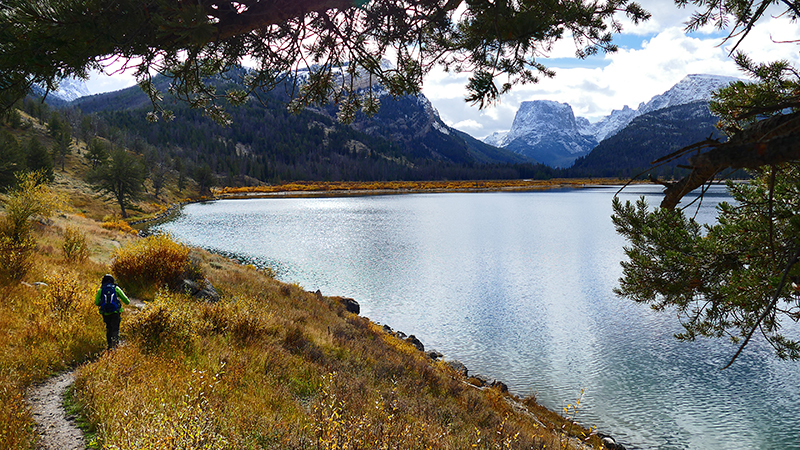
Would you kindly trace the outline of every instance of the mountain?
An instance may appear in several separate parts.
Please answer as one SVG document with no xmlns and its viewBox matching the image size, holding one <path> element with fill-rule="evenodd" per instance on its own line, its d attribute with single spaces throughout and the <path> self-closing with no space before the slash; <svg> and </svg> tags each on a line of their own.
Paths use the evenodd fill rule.
<svg viewBox="0 0 800 450">
<path fill-rule="evenodd" d="M 659 167 L 654 167 L 651 162 L 682 148 L 707 138 L 724 139 L 723 135 L 715 128 L 718 118 L 710 113 L 707 101 L 701 100 L 659 109 L 639 116 L 632 120 L 629 125 L 614 135 L 604 140 L 591 151 L 588 155 L 578 158 L 566 172 L 565 177 L 631 177 L 644 172 L 654 175 L 680 175 L 682 170 L 678 165 L 687 163 L 687 156 Z"/>
<path fill-rule="evenodd" d="M 581 129 L 582 133 L 593 136 L 597 142 L 601 142 L 608 137 L 612 136 L 625 127 L 636 117 L 640 115 L 640 112 L 625 105 L 622 110 L 614 110 L 607 116 L 595 123 L 590 123 L 586 118 L 580 118 L 585 125 Z"/>
<path fill-rule="evenodd" d="M 446 125 L 428 99 L 421 94 L 396 98 L 384 93 L 380 97 L 381 107 L 377 114 L 370 116 L 359 113 L 351 126 L 358 131 L 374 137 L 384 138 L 401 147 L 405 155 L 413 160 L 418 158 L 468 164 L 477 163 L 515 163 L 532 162 L 528 159 L 505 149 L 499 149 L 477 140 Z M 334 120 L 337 109 L 337 105 L 330 105 L 318 110 Z"/>
<path fill-rule="evenodd" d="M 691 103 L 700 100 L 710 101 L 712 92 L 726 86 L 732 82 L 740 80 L 737 78 L 724 76 L 701 74 L 692 74 L 687 76 L 663 94 L 655 96 L 645 104 L 640 104 L 638 108 L 639 115 L 674 106 Z"/>
<path fill-rule="evenodd" d="M 567 167 L 578 157 L 588 153 L 597 143 L 593 137 L 582 134 L 579 124 L 574 115 L 570 105 L 548 100 L 523 101 L 516 114 L 511 130 L 503 137 L 495 141 L 502 147 L 546 165 L 553 167 Z"/>
<path fill-rule="evenodd" d="M 595 146 L 626 128 L 637 117 L 667 108 L 702 101 L 707 102 L 711 96 L 711 92 L 738 80 L 732 77 L 698 74 L 691 74 L 662 94 L 655 96 L 645 103 L 640 103 L 637 109 L 632 109 L 626 105 L 622 110 L 615 110 L 598 122 L 592 123 L 583 117 L 571 118 L 573 114 L 570 105 L 547 101 L 522 102 L 515 118 L 510 131 L 506 133 L 495 133 L 485 138 L 484 142 L 508 149 L 554 167 L 569 167 L 574 160 L 589 153 Z M 697 131 L 692 124 L 686 123 L 688 133 L 694 135 Z M 704 123 L 697 123 L 698 129 L 704 129 Z M 556 108 L 553 104 L 561 105 Z"/>
<path fill-rule="evenodd" d="M 425 96 L 408 96 L 395 99 L 388 95 L 381 96 L 381 110 L 374 116 L 357 115 L 352 125 L 336 122 L 337 105 L 308 108 L 296 115 L 287 111 L 288 90 L 279 87 L 239 106 L 224 105 L 233 122 L 228 126 L 219 126 L 182 102 L 165 97 L 164 108 L 173 110 L 176 119 L 170 122 L 148 123 L 144 118 L 152 105 L 137 86 L 126 90 L 80 98 L 71 104 L 106 124 L 106 128 L 120 128 L 124 135 L 137 136 L 149 146 L 185 162 L 189 168 L 207 164 L 217 174 L 228 174 L 229 179 L 243 176 L 271 182 L 290 180 L 368 180 L 411 179 L 520 178 L 522 169 L 509 169 L 509 165 L 531 161 L 507 150 L 489 146 L 447 126 Z M 221 93 L 233 87 L 236 73 L 212 81 Z M 166 91 L 167 79 L 157 78 L 154 83 L 162 92 Z M 527 173 L 536 168 L 526 167 Z"/>
<path fill-rule="evenodd" d="M 52 100 L 56 100 L 59 105 L 66 102 L 70 102 L 84 96 L 91 95 L 85 83 L 81 80 L 73 78 L 68 78 L 60 81 L 58 90 L 47 93 L 47 98 L 52 104 Z M 42 87 L 38 85 L 34 85 L 32 89 L 34 95 L 39 96 L 44 96 L 46 90 Z"/>
</svg>

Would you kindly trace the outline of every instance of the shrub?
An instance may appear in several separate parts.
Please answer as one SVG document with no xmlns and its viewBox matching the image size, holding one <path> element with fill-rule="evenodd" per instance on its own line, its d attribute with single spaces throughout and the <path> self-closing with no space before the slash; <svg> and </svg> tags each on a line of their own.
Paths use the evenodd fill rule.
<svg viewBox="0 0 800 450">
<path fill-rule="evenodd" d="M 111 221 L 106 221 L 101 224 L 102 228 L 110 230 L 116 230 L 124 233 L 137 234 L 139 233 L 129 225 L 128 222 L 121 220 L 109 220 Z"/>
<path fill-rule="evenodd" d="M 30 233 L 30 220 L 35 216 L 48 217 L 58 208 L 63 208 L 66 204 L 64 197 L 53 192 L 46 183 L 44 175 L 38 171 L 17 175 L 17 187 L 3 198 L 6 213 L 2 226 L 4 234 L 15 240 L 23 238 Z"/>
<path fill-rule="evenodd" d="M 143 239 L 117 250 L 111 265 L 111 269 L 119 284 L 123 286 L 132 293 L 138 293 L 149 288 L 159 288 L 165 285 L 175 285 L 185 270 L 188 260 L 189 249 L 184 245 L 177 243 L 168 235 L 156 234 Z"/>
<path fill-rule="evenodd" d="M 62 319 L 69 317 L 73 312 L 77 310 L 82 301 L 88 297 L 88 296 L 77 275 L 73 272 L 66 270 L 61 270 L 46 278 L 47 286 L 43 293 L 43 298 L 47 309 L 55 313 Z"/>
<path fill-rule="evenodd" d="M 144 353 L 152 353 L 168 347 L 184 347 L 191 342 L 191 320 L 187 315 L 184 309 L 176 303 L 176 299 L 169 294 L 159 293 L 153 303 L 127 321 L 126 330 L 130 339 L 141 348 Z"/>
<path fill-rule="evenodd" d="M 4 230 L 0 230 L 0 283 L 7 284 L 13 281 L 21 280 L 28 272 L 32 268 L 33 262 L 31 256 L 36 247 L 35 240 L 30 236 L 15 239 L 4 233 Z"/>
<path fill-rule="evenodd" d="M 86 235 L 78 229 L 70 226 L 67 226 L 64 232 L 64 242 L 62 248 L 65 259 L 71 262 L 83 262 L 88 256 L 88 248 Z"/>
<path fill-rule="evenodd" d="M 2 199 L 5 206 L 5 214 L 0 222 L 0 281 L 6 283 L 22 279 L 30 269 L 32 265 L 31 256 L 35 248 L 35 241 L 31 235 L 31 219 L 36 216 L 47 217 L 57 208 L 62 207 L 65 203 L 63 197 L 56 194 L 45 184 L 45 176 L 39 172 L 34 172 L 17 175 L 17 187 Z"/>
</svg>

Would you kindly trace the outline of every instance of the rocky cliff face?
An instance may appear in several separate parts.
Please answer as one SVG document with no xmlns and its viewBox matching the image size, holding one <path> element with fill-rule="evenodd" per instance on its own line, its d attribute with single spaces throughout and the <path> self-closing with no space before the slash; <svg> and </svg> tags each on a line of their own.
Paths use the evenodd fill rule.
<svg viewBox="0 0 800 450">
<path fill-rule="evenodd" d="M 552 167 L 567 167 L 577 158 L 588 153 L 597 143 L 593 137 L 582 134 L 581 129 L 587 124 L 577 122 L 570 105 L 546 100 L 538 100 L 522 103 L 516 115 L 510 132 L 500 140 L 499 145 L 518 154 L 525 156 Z"/>
</svg>

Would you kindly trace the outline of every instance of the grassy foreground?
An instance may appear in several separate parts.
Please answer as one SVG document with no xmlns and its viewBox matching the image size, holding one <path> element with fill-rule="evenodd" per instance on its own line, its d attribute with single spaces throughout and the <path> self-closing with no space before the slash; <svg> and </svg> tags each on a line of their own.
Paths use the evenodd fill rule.
<svg viewBox="0 0 800 450">
<path fill-rule="evenodd" d="M 534 398 L 517 398 L 494 388 L 476 388 L 442 361 L 436 361 L 367 319 L 348 312 L 338 298 L 318 295 L 274 279 L 270 273 L 195 249 L 189 249 L 163 237 L 141 239 L 126 224 L 105 215 L 114 206 L 95 199 L 80 180 L 78 169 L 57 174 L 54 194 L 65 194 L 71 204 L 48 218 L 31 222 L 30 268 L 21 278 L 0 282 L 0 440 L 0 449 L 34 449 L 33 420 L 23 398 L 27 388 L 59 371 L 77 366 L 74 401 L 88 424 L 93 449 L 518 449 L 602 447 L 597 437 L 568 420 L 537 405 Z M 113 273 L 129 294 L 146 302 L 144 309 L 128 307 L 123 315 L 122 346 L 111 352 L 105 351 L 104 325 L 92 302 L 102 274 Z M 176 276 L 210 281 L 222 297 L 217 303 L 192 299 L 175 287 Z M 165 207 L 153 199 L 139 206 L 142 214 L 155 214 Z"/>
</svg>

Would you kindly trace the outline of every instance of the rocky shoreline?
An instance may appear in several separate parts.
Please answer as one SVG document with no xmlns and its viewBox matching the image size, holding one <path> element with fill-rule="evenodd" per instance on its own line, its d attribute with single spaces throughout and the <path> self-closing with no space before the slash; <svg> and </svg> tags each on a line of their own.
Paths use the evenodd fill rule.
<svg viewBox="0 0 800 450">
<path fill-rule="evenodd" d="M 436 350 L 430 349 L 426 351 L 424 344 L 413 334 L 408 335 L 385 324 L 373 322 L 382 327 L 384 332 L 410 344 L 434 361 L 442 361 L 463 378 L 465 383 L 478 389 L 495 388 L 501 392 L 510 395 L 508 385 L 504 382 L 492 377 L 479 374 L 471 374 L 466 365 L 457 360 L 445 360 L 443 354 Z M 611 450 L 626 450 L 626 447 L 609 434 L 599 432 L 597 433 L 606 449 Z M 348 312 L 358 315 L 360 314 L 360 305 L 355 299 L 344 297 L 329 297 L 340 302 Z M 314 293 L 320 301 L 325 298 L 319 289 Z M 517 402 L 516 407 L 526 408 Z"/>
</svg>

